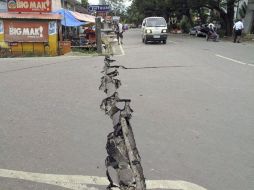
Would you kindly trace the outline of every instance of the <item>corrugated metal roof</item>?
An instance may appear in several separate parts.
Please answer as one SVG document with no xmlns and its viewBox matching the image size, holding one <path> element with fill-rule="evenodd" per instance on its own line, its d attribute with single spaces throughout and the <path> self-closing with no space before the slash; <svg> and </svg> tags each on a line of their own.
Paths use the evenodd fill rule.
<svg viewBox="0 0 254 190">
<path fill-rule="evenodd" d="M 0 13 L 0 18 L 7 19 L 31 19 L 48 20 L 61 20 L 62 16 L 58 14 L 49 14 L 51 13 L 47 14 L 31 13 Z"/>
</svg>

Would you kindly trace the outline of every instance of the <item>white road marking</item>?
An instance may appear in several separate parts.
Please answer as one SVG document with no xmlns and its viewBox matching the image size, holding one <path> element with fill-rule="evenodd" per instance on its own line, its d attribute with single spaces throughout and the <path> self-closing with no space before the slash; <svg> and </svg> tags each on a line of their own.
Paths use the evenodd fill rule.
<svg viewBox="0 0 254 190">
<path fill-rule="evenodd" d="M 109 183 L 107 179 L 108 178 L 102 177 L 92 176 L 70 175 L 61 175 L 49 174 L 35 173 L 19 171 L 12 170 L 0 169 L 0 177 L 7 178 L 17 179 L 35 182 L 41 183 L 58 186 L 71 189 L 72 190 L 98 190 L 98 188 L 92 187 L 89 185 L 103 186 L 107 186 Z M 147 188 L 148 189 L 159 189 L 182 190 L 208 190 L 206 189 L 193 183 L 188 182 L 184 181 L 162 180 L 146 180 Z"/>
<path fill-rule="evenodd" d="M 170 42 L 174 44 L 178 44 L 174 41 L 170 40 L 167 41 Z"/>
<path fill-rule="evenodd" d="M 230 58 L 217 54 L 215 56 L 228 60 L 232 61 L 236 63 L 238 63 L 244 65 L 249 65 L 247 63 L 237 60 Z"/>
<path fill-rule="evenodd" d="M 120 45 L 120 48 L 122 55 L 125 55 L 125 53 L 123 49 L 122 45 Z"/>
<path fill-rule="evenodd" d="M 254 64 L 248 64 L 248 66 L 250 66 L 254 67 Z"/>
</svg>

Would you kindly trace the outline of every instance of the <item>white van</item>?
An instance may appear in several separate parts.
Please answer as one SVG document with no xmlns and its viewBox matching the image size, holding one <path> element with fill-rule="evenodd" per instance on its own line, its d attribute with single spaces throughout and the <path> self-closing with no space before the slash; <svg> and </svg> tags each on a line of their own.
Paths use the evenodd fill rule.
<svg viewBox="0 0 254 190">
<path fill-rule="evenodd" d="M 166 20 L 162 17 L 148 17 L 144 19 L 142 23 L 142 41 L 147 44 L 149 40 L 150 41 L 163 42 L 165 45 L 167 41 L 167 25 Z"/>
</svg>

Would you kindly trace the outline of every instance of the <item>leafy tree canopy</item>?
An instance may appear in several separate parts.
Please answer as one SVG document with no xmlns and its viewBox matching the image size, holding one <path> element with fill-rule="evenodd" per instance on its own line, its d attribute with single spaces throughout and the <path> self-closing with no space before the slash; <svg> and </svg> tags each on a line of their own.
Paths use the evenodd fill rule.
<svg viewBox="0 0 254 190">
<path fill-rule="evenodd" d="M 237 4 L 240 0 L 133 0 L 131 8 L 128 13 L 139 15 L 143 15 L 144 17 L 151 16 L 163 16 L 167 21 L 170 16 L 175 15 L 180 21 L 183 15 L 186 15 L 191 21 L 191 12 L 199 11 L 201 14 L 200 9 L 205 8 L 209 9 L 211 11 L 217 11 L 220 17 L 223 22 L 223 26 L 229 36 L 232 32 L 232 30 L 234 15 L 234 9 Z"/>
<path fill-rule="evenodd" d="M 89 4 L 88 1 L 89 0 L 81 0 L 81 6 L 85 8 L 87 8 Z"/>
<path fill-rule="evenodd" d="M 123 14 L 126 10 L 125 2 L 126 3 L 131 1 L 129 0 L 105 0 L 106 4 L 110 5 L 112 13 L 112 14 L 116 15 L 117 14 Z"/>
</svg>

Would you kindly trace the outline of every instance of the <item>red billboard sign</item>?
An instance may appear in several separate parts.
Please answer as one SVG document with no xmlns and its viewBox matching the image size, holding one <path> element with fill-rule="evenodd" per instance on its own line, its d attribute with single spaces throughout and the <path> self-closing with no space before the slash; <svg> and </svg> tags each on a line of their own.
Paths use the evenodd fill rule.
<svg viewBox="0 0 254 190">
<path fill-rule="evenodd" d="M 5 32 L 4 37 L 5 41 L 10 42 L 48 42 L 48 22 L 44 22 L 22 21 L 17 21 L 5 20 L 4 23 L 4 30 Z"/>
<path fill-rule="evenodd" d="M 9 13 L 10 12 L 51 12 L 51 0 L 7 0 L 7 5 Z"/>
</svg>

